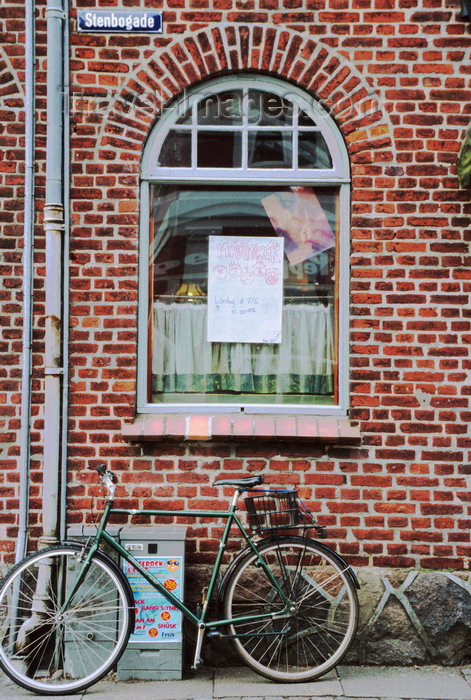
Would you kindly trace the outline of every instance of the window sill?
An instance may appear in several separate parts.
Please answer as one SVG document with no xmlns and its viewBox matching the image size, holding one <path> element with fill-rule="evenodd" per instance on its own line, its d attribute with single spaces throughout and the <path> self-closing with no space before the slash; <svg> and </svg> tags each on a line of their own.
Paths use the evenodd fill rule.
<svg viewBox="0 0 471 700">
<path fill-rule="evenodd" d="M 361 439 L 359 425 L 357 421 L 329 416 L 251 414 L 238 415 L 230 414 L 203 415 L 162 414 L 140 414 L 133 423 L 125 426 L 122 432 L 123 438 L 133 442 L 156 441 L 164 439 L 196 441 L 250 439 L 283 440 L 300 440 L 321 443 L 358 443 Z"/>
</svg>

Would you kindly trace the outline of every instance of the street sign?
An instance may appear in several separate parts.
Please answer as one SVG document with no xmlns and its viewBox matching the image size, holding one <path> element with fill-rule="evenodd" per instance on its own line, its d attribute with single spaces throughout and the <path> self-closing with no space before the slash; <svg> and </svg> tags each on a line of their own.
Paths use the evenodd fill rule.
<svg viewBox="0 0 471 700">
<path fill-rule="evenodd" d="M 108 11 L 90 10 L 78 10 L 78 32 L 100 32 L 137 33 L 162 33 L 162 12 L 133 10 Z"/>
</svg>

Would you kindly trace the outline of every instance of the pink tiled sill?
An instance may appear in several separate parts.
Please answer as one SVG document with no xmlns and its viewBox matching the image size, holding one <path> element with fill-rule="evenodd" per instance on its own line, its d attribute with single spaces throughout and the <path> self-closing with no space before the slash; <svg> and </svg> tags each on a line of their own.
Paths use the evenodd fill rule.
<svg viewBox="0 0 471 700">
<path fill-rule="evenodd" d="M 190 415 L 176 414 L 140 414 L 132 424 L 125 425 L 122 433 L 124 438 L 130 441 L 155 441 L 164 439 L 197 441 L 251 439 L 264 440 L 298 440 L 322 443 L 358 443 L 361 439 L 359 424 L 344 417 L 277 414 L 243 414 L 224 414 L 208 415 L 194 414 Z"/>
</svg>

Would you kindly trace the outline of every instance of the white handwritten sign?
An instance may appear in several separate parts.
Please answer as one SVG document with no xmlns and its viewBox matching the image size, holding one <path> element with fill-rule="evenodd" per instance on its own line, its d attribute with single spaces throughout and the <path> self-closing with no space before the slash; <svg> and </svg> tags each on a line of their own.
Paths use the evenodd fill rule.
<svg viewBox="0 0 471 700">
<path fill-rule="evenodd" d="M 283 255 L 283 238 L 228 236 L 209 236 L 208 282 L 208 325 L 207 340 L 212 342 L 281 343 L 282 313 Z"/>
</svg>

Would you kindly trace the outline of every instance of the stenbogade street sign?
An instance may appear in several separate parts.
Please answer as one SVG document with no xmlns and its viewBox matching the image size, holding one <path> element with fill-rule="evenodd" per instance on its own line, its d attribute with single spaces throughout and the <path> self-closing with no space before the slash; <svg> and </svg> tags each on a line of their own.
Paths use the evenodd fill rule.
<svg viewBox="0 0 471 700">
<path fill-rule="evenodd" d="M 79 10 L 77 19 L 78 21 L 78 31 L 83 32 L 110 32 L 133 33 L 158 33 L 162 32 L 162 12 L 133 10 L 119 10 L 115 11 L 103 10 Z"/>
</svg>

